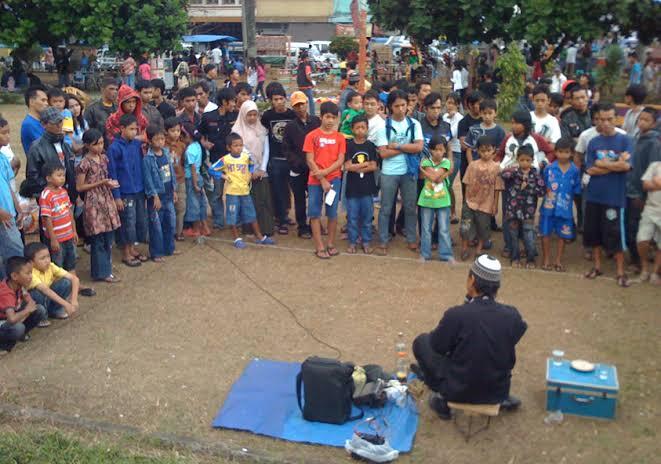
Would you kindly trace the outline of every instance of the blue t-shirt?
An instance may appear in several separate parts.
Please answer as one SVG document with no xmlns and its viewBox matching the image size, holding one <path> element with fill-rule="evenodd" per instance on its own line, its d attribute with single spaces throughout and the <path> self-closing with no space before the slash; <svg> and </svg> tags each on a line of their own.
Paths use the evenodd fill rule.
<svg viewBox="0 0 661 464">
<path fill-rule="evenodd" d="M 556 160 L 543 171 L 543 177 L 546 188 L 546 193 L 539 213 L 544 216 L 551 216 L 569 219 L 573 218 L 573 197 L 581 192 L 581 177 L 580 170 L 572 163 L 567 171 L 563 173 Z"/>
<path fill-rule="evenodd" d="M 630 72 L 630 77 L 629 84 L 632 85 L 636 85 L 641 83 L 642 73 L 642 66 L 640 62 L 637 62 L 633 64 L 633 65 Z"/>
<path fill-rule="evenodd" d="M 375 146 L 382 147 L 394 142 L 402 145 L 411 143 L 411 140 L 416 141 L 423 140 L 423 136 L 420 124 L 417 120 L 409 117 L 399 121 L 392 120 L 391 126 L 390 137 L 387 137 L 387 131 L 386 127 L 387 123 L 377 132 Z M 407 172 L 407 162 L 406 157 L 412 155 L 406 154 L 400 154 L 389 158 L 383 159 L 382 166 L 382 174 L 387 175 L 405 175 Z M 413 139 L 409 130 L 409 119 L 413 125 Z"/>
<path fill-rule="evenodd" d="M 493 144 L 496 152 L 507 135 L 506 134 L 503 128 L 497 124 L 491 128 L 484 128 L 481 124 L 477 124 L 470 127 L 464 141 L 467 146 L 474 150 L 476 149 L 478 139 L 483 136 L 487 136 L 491 138 Z M 477 159 L 476 153 L 473 153 L 473 158 Z"/>
<path fill-rule="evenodd" d="M 33 142 L 42 136 L 45 130 L 41 124 L 39 120 L 28 114 L 23 121 L 21 127 L 21 142 L 26 156 L 29 150 L 29 149 Z"/>
<path fill-rule="evenodd" d="M 612 172 L 608 174 L 591 176 L 585 191 L 585 197 L 587 201 L 613 207 L 624 208 L 626 203 L 626 184 L 627 172 Z M 617 160 L 623 152 L 627 152 L 633 157 L 633 143 L 631 138 L 624 134 L 616 133 L 615 135 L 609 136 L 599 135 L 591 140 L 588 145 L 586 153 L 586 169 L 592 168 L 597 160 L 606 159 Z M 628 161 L 632 164 L 632 158 Z"/>
<path fill-rule="evenodd" d="M 202 148 L 199 142 L 192 142 L 187 148 L 185 154 L 185 179 L 192 179 L 192 175 L 191 166 L 194 166 L 195 171 L 199 176 L 202 159 Z M 201 185 L 202 180 L 198 178 L 198 182 Z"/>
<path fill-rule="evenodd" d="M 173 173 L 171 172 L 169 159 L 165 152 L 162 156 L 155 156 L 157 166 L 158 166 L 164 186 L 164 193 L 159 195 L 159 198 L 163 201 L 172 201 L 174 191 L 172 179 Z"/>
<path fill-rule="evenodd" d="M 11 180 L 14 179 L 14 174 L 9 161 L 1 152 L 0 155 L 0 208 L 8 212 L 13 216 L 15 216 L 16 212 L 13 200 L 11 188 Z M 0 223 L 0 227 L 3 227 Z"/>
</svg>

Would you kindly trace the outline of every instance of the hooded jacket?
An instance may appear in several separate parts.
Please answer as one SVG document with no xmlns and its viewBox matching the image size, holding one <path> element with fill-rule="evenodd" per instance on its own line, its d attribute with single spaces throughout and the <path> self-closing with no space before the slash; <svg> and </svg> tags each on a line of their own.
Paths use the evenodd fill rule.
<svg viewBox="0 0 661 464">
<path fill-rule="evenodd" d="M 147 118 L 144 115 L 142 109 L 142 103 L 139 95 L 135 90 L 123 84 L 118 91 L 118 104 L 117 111 L 108 117 L 105 126 L 107 140 L 112 142 L 119 133 L 120 131 L 120 119 L 125 113 L 122 107 L 123 102 L 135 97 L 137 103 L 133 113 L 137 119 L 139 129 L 138 133 L 142 134 L 145 130 L 148 124 Z"/>
<path fill-rule="evenodd" d="M 643 190 L 641 178 L 649 166 L 652 162 L 661 161 L 661 133 L 658 126 L 642 135 L 641 133 L 636 141 L 634 152 L 632 155 L 632 169 L 628 172 L 626 192 L 628 198 L 645 198 L 645 193 Z"/>
</svg>

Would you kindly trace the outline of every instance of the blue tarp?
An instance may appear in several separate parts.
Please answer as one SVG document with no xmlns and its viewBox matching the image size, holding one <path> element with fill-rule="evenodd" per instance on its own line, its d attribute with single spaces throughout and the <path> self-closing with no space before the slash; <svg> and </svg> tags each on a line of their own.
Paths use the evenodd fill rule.
<svg viewBox="0 0 661 464">
<path fill-rule="evenodd" d="M 182 41 L 190 43 L 206 43 L 211 42 L 222 41 L 229 42 L 238 41 L 238 39 L 232 36 L 224 35 L 187 35 L 182 37 Z"/>
<path fill-rule="evenodd" d="M 300 363 L 253 359 L 232 387 L 223 405 L 212 423 L 212 427 L 241 430 L 291 441 L 339 447 L 343 447 L 346 440 L 352 437 L 354 427 L 362 425 L 360 421 L 353 421 L 340 425 L 305 421 L 297 404 L 296 387 L 296 377 L 300 370 Z M 364 418 L 375 417 L 388 424 L 385 435 L 393 448 L 401 452 L 411 451 L 418 424 L 418 414 L 414 401 L 409 398 L 407 403 L 403 408 L 389 401 L 383 409 L 364 408 Z"/>
</svg>

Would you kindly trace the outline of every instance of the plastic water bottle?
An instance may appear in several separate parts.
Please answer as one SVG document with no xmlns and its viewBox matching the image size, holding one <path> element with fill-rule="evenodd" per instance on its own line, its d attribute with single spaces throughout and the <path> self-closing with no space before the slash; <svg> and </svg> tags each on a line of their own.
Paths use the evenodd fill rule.
<svg viewBox="0 0 661 464">
<path fill-rule="evenodd" d="M 556 411 L 551 411 L 544 419 L 544 423 L 548 425 L 558 425 L 562 423 L 564 419 L 564 416 L 561 410 L 554 410 Z"/>
<path fill-rule="evenodd" d="M 396 378 L 400 383 L 405 384 L 407 380 L 408 372 L 408 363 L 407 358 L 406 345 L 404 341 L 404 337 L 402 331 L 398 335 L 396 346 Z"/>
</svg>

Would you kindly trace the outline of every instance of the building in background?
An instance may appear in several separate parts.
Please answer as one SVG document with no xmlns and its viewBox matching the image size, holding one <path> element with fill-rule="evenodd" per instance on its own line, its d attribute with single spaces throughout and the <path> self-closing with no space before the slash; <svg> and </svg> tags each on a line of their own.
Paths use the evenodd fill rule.
<svg viewBox="0 0 661 464">
<path fill-rule="evenodd" d="M 241 22 L 242 18 L 242 0 L 189 0 L 188 13 L 190 24 L 189 33 L 192 35 L 207 34 L 212 35 L 228 35 L 242 39 L 242 34 Z"/>
</svg>

